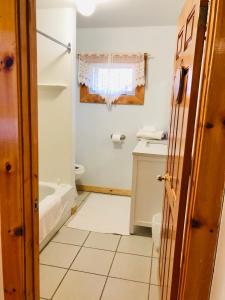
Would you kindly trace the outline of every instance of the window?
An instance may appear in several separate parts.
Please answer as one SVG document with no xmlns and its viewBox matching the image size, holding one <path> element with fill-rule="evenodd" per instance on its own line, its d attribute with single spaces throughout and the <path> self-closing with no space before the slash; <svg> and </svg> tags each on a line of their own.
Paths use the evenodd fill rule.
<svg viewBox="0 0 225 300">
<path fill-rule="evenodd" d="M 97 93 L 101 95 L 109 94 L 112 95 L 119 95 L 124 94 L 133 95 L 135 94 L 134 81 L 134 72 L 133 68 L 127 65 L 119 66 L 121 65 L 106 66 L 108 65 L 94 65 L 92 72 L 92 81 L 90 84 L 90 93 Z"/>
<path fill-rule="evenodd" d="M 99 54 L 101 55 L 93 54 L 81 54 L 79 61 L 79 74 L 78 76 L 81 87 L 80 96 L 80 102 L 105 103 L 109 105 L 114 104 L 144 104 L 144 98 L 145 74 L 146 56 L 143 54 Z"/>
</svg>

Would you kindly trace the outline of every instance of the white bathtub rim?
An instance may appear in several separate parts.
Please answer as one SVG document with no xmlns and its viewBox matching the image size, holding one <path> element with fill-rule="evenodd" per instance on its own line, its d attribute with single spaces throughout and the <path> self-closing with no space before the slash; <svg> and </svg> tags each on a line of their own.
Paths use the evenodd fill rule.
<svg viewBox="0 0 225 300">
<path fill-rule="evenodd" d="M 63 194 L 73 188 L 75 187 L 69 184 L 60 183 L 60 184 L 48 182 L 40 181 L 39 184 L 41 186 L 50 187 L 54 189 L 55 191 L 56 192 L 61 191 Z"/>
<path fill-rule="evenodd" d="M 50 187 L 54 189 L 54 193 L 47 195 L 39 204 L 39 208 L 40 236 L 41 245 L 46 236 L 52 236 L 55 232 L 55 228 L 57 228 L 59 223 L 61 223 L 61 218 L 65 219 L 65 216 L 69 216 L 71 212 L 71 208 L 75 205 L 76 191 L 76 187 L 68 184 L 59 184 L 40 181 L 40 186 L 45 186 Z M 52 214 L 55 210 L 54 219 L 52 219 Z M 51 222 L 48 218 L 53 220 Z M 46 226 L 47 223 L 47 228 Z"/>
</svg>

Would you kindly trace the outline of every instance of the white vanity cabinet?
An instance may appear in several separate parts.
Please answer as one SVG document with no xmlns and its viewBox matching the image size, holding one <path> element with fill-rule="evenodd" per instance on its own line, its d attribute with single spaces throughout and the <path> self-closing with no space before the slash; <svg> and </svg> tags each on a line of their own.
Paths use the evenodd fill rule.
<svg viewBox="0 0 225 300">
<path fill-rule="evenodd" d="M 131 209 L 130 228 L 130 232 L 133 233 L 134 231 L 134 226 L 138 226 L 151 227 L 152 219 L 153 215 L 162 211 L 162 207 L 164 194 L 164 182 L 159 182 L 157 179 L 157 175 L 164 175 L 166 170 L 167 153 L 168 149 L 167 144 L 160 142 L 158 143 L 154 142 L 154 143 L 142 140 L 138 143 L 133 152 L 133 171 L 132 190 Z"/>
</svg>

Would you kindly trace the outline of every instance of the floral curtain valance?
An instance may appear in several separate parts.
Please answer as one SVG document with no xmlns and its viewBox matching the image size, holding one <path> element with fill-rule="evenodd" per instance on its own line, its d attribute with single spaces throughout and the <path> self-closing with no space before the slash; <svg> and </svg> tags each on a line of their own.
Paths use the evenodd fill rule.
<svg viewBox="0 0 225 300">
<path fill-rule="evenodd" d="M 133 66 L 135 70 L 134 82 L 136 86 L 140 86 L 145 85 L 145 53 L 138 53 L 124 54 L 118 53 L 104 54 L 100 54 L 84 53 L 79 55 L 78 80 L 80 84 L 84 84 L 88 86 L 90 85 L 91 81 L 90 77 L 91 75 L 90 69 L 93 64 L 108 64 L 109 66 L 115 64 L 129 64 Z"/>
</svg>

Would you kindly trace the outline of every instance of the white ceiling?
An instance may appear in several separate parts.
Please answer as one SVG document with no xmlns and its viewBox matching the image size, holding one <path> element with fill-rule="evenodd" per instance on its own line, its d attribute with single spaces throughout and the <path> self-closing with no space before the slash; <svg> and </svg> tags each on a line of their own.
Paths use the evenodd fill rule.
<svg viewBox="0 0 225 300">
<path fill-rule="evenodd" d="M 81 16 L 78 12 L 78 16 L 77 23 L 78 27 L 121 27 L 152 26 L 175 25 L 177 22 L 177 18 L 179 14 L 183 4 L 183 0 L 109 0 L 104 3 L 98 4 L 97 8 L 95 12 L 92 16 L 88 17 Z"/>
<path fill-rule="evenodd" d="M 37 9 L 38 8 L 49 8 L 66 7 L 75 7 L 76 0 L 36 0 Z"/>
<path fill-rule="evenodd" d="M 86 17 L 83 16 L 78 13 L 77 18 L 77 25 L 79 28 L 108 27 L 126 27 L 157 26 L 176 25 L 178 17 L 184 2 L 184 0 L 105 0 L 105 2 L 99 3 L 96 10 L 93 15 Z M 37 8 L 50 7 L 68 7 L 75 6 L 75 0 L 37 0 Z"/>
</svg>

